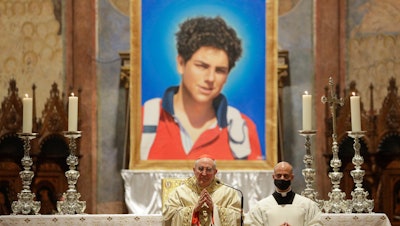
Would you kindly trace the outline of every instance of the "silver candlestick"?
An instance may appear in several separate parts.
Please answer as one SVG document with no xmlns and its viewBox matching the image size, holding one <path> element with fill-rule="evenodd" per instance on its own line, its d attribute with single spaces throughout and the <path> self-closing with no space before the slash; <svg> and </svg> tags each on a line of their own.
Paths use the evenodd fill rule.
<svg viewBox="0 0 400 226">
<path fill-rule="evenodd" d="M 24 155 L 21 161 L 24 170 L 19 173 L 22 180 L 23 189 L 17 196 L 19 200 L 12 202 L 12 208 L 13 214 L 22 214 L 26 215 L 33 214 L 38 214 L 41 205 L 40 201 L 34 201 L 35 194 L 31 192 L 30 187 L 32 180 L 34 176 L 34 172 L 30 170 L 33 163 L 32 159 L 30 156 L 30 148 L 31 150 L 30 141 L 36 137 L 37 133 L 19 133 L 18 135 L 24 142 Z"/>
<path fill-rule="evenodd" d="M 346 194 L 340 190 L 340 183 L 342 176 L 343 178 L 343 173 L 339 171 L 342 164 L 341 160 L 338 157 L 338 152 L 339 150 L 335 136 L 332 149 L 333 157 L 330 162 L 330 166 L 331 166 L 334 172 L 329 172 L 329 177 L 333 186 L 332 187 L 332 191 L 327 195 L 331 198 L 329 200 L 324 202 L 324 208 L 323 208 L 326 213 L 349 213 L 349 203 L 345 200 Z"/>
<path fill-rule="evenodd" d="M 306 184 L 306 188 L 302 191 L 302 195 L 309 198 L 319 204 L 320 207 L 322 207 L 322 200 L 318 200 L 317 198 L 318 192 L 315 191 L 314 188 L 315 174 L 316 176 L 315 170 L 313 167 L 313 157 L 311 153 L 311 136 L 315 135 L 316 134 L 316 130 L 301 130 L 300 129 L 299 134 L 305 137 L 305 147 L 306 153 L 304 156 L 303 161 L 305 165 L 305 169 L 302 170 L 302 174 L 305 180 Z"/>
<path fill-rule="evenodd" d="M 330 105 L 330 109 L 332 117 L 332 138 L 333 140 L 332 145 L 332 149 L 333 157 L 330 162 L 333 172 L 329 172 L 329 176 L 331 180 L 332 186 L 332 191 L 327 195 L 331 198 L 327 201 L 324 201 L 324 205 L 323 210 L 327 213 L 340 213 L 349 212 L 349 202 L 345 200 L 346 194 L 340 190 L 340 183 L 343 173 L 339 171 L 342 163 L 338 156 L 339 149 L 337 144 L 336 123 L 336 109 L 338 105 L 343 106 L 345 101 L 342 98 L 338 99 L 334 90 L 334 85 L 333 80 L 330 76 L 329 80 L 330 92 L 330 96 L 328 97 L 323 96 L 320 100 L 324 103 L 328 103 Z"/>
<path fill-rule="evenodd" d="M 360 213 L 366 212 L 371 213 L 373 209 L 374 205 L 374 200 L 367 199 L 368 191 L 364 191 L 363 186 L 362 188 L 363 178 L 365 174 L 365 171 L 361 169 L 361 166 L 364 162 L 364 160 L 360 153 L 360 146 L 359 139 L 365 135 L 365 131 L 361 131 L 357 132 L 349 131 L 348 134 L 350 137 L 354 138 L 354 142 L 353 147 L 355 152 L 352 162 L 356 168 L 350 173 L 353 178 L 354 183 L 356 187 L 351 193 L 352 197 L 352 208 L 355 212 Z"/>
<path fill-rule="evenodd" d="M 68 131 L 64 132 L 64 136 L 68 138 L 70 143 L 69 144 L 70 154 L 67 158 L 67 163 L 69 166 L 69 170 L 64 173 L 66 177 L 68 182 L 68 190 L 63 194 L 62 198 L 63 200 L 57 202 L 57 209 L 59 214 L 80 214 L 85 212 L 86 206 L 86 201 L 79 201 L 80 196 L 81 197 L 80 193 L 76 189 L 76 184 L 78 179 L 80 175 L 79 171 L 76 170 L 76 166 L 78 165 L 78 158 L 75 154 L 76 146 L 76 139 L 81 136 L 81 131 Z"/>
</svg>

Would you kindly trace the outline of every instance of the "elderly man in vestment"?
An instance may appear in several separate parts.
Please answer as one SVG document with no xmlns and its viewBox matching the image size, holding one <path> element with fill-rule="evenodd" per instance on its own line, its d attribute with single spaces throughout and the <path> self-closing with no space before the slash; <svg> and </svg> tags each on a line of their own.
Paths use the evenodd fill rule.
<svg viewBox="0 0 400 226">
<path fill-rule="evenodd" d="M 202 156 L 196 160 L 193 168 L 194 176 L 187 179 L 184 184 L 176 188 L 170 195 L 163 208 L 163 215 L 164 225 L 181 226 L 190 226 L 194 225 L 199 226 L 229 226 L 240 225 L 241 207 L 241 202 L 239 197 L 237 191 L 232 188 L 221 183 L 215 176 L 218 170 L 217 169 L 215 160 L 209 156 Z"/>
<path fill-rule="evenodd" d="M 274 168 L 274 172 L 273 177 L 276 190 L 273 194 L 259 201 L 255 206 L 251 208 L 244 220 L 244 225 L 259 226 L 316 226 L 322 225 L 320 218 L 321 212 L 316 202 L 315 202 L 310 199 L 293 192 L 291 188 L 291 182 L 294 178 L 292 166 L 286 162 L 279 162 Z"/>
</svg>

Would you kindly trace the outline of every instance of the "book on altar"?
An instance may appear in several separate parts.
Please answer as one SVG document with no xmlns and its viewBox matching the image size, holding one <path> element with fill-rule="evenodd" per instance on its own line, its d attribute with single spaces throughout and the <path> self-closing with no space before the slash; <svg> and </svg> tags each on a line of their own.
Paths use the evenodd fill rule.
<svg viewBox="0 0 400 226">
<path fill-rule="evenodd" d="M 280 225 L 286 222 L 287 223 L 292 226 L 303 226 L 305 217 L 305 213 L 306 214 L 304 209 L 298 206 L 290 205 L 277 205 L 277 206 L 268 210 L 267 213 L 268 225 Z"/>
</svg>

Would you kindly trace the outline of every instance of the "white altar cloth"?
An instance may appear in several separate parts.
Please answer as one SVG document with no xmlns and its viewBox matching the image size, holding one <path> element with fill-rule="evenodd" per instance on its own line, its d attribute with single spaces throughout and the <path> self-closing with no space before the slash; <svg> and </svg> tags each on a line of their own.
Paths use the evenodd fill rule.
<svg viewBox="0 0 400 226">
<path fill-rule="evenodd" d="M 10 226 L 33 225 L 41 225 L 45 226 L 49 225 L 54 226 L 58 225 L 69 226 L 89 225 L 98 226 L 122 226 L 126 225 L 133 226 L 162 226 L 162 216 L 158 214 L 143 215 L 125 214 L 80 214 L 76 215 L 4 215 L 0 216 L 0 226 Z"/>
<path fill-rule="evenodd" d="M 79 215 L 4 215 L 0 216 L 0 225 L 4 226 L 19 225 L 49 225 L 53 226 L 58 225 L 72 226 L 79 225 L 112 226 L 122 226 L 126 225 L 133 226 L 162 226 L 162 216 L 158 214 L 140 215 L 134 214 L 83 214 Z M 372 214 L 322 214 L 321 219 L 325 226 L 392 226 L 386 215 L 382 213 L 374 213 Z"/>
<path fill-rule="evenodd" d="M 391 224 L 386 214 L 382 213 L 373 213 L 369 214 L 365 213 L 360 213 L 362 214 L 322 214 L 321 217 L 324 226 L 339 226 L 337 225 L 344 226 L 391 226 Z"/>
<path fill-rule="evenodd" d="M 183 171 L 181 170 L 177 171 L 167 170 L 169 171 L 129 170 L 122 170 L 121 174 L 124 181 L 125 191 L 125 200 L 129 213 L 134 214 L 161 214 L 161 178 L 174 177 L 179 177 L 183 178 L 193 176 L 193 171 Z M 243 192 L 244 200 L 243 208 L 245 213 L 258 201 L 274 192 L 274 185 L 272 177 L 273 173 L 273 170 L 233 170 L 235 171 L 218 170 L 217 177 L 221 179 L 226 184 L 235 187 Z"/>
</svg>

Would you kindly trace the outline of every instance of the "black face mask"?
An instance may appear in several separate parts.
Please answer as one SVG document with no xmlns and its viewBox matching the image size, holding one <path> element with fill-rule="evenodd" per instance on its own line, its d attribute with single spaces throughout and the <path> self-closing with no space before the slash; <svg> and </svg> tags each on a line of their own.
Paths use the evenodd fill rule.
<svg viewBox="0 0 400 226">
<path fill-rule="evenodd" d="M 276 180 L 275 178 L 274 183 L 275 185 L 278 189 L 283 191 L 288 189 L 291 184 L 291 181 L 289 180 Z"/>
</svg>

